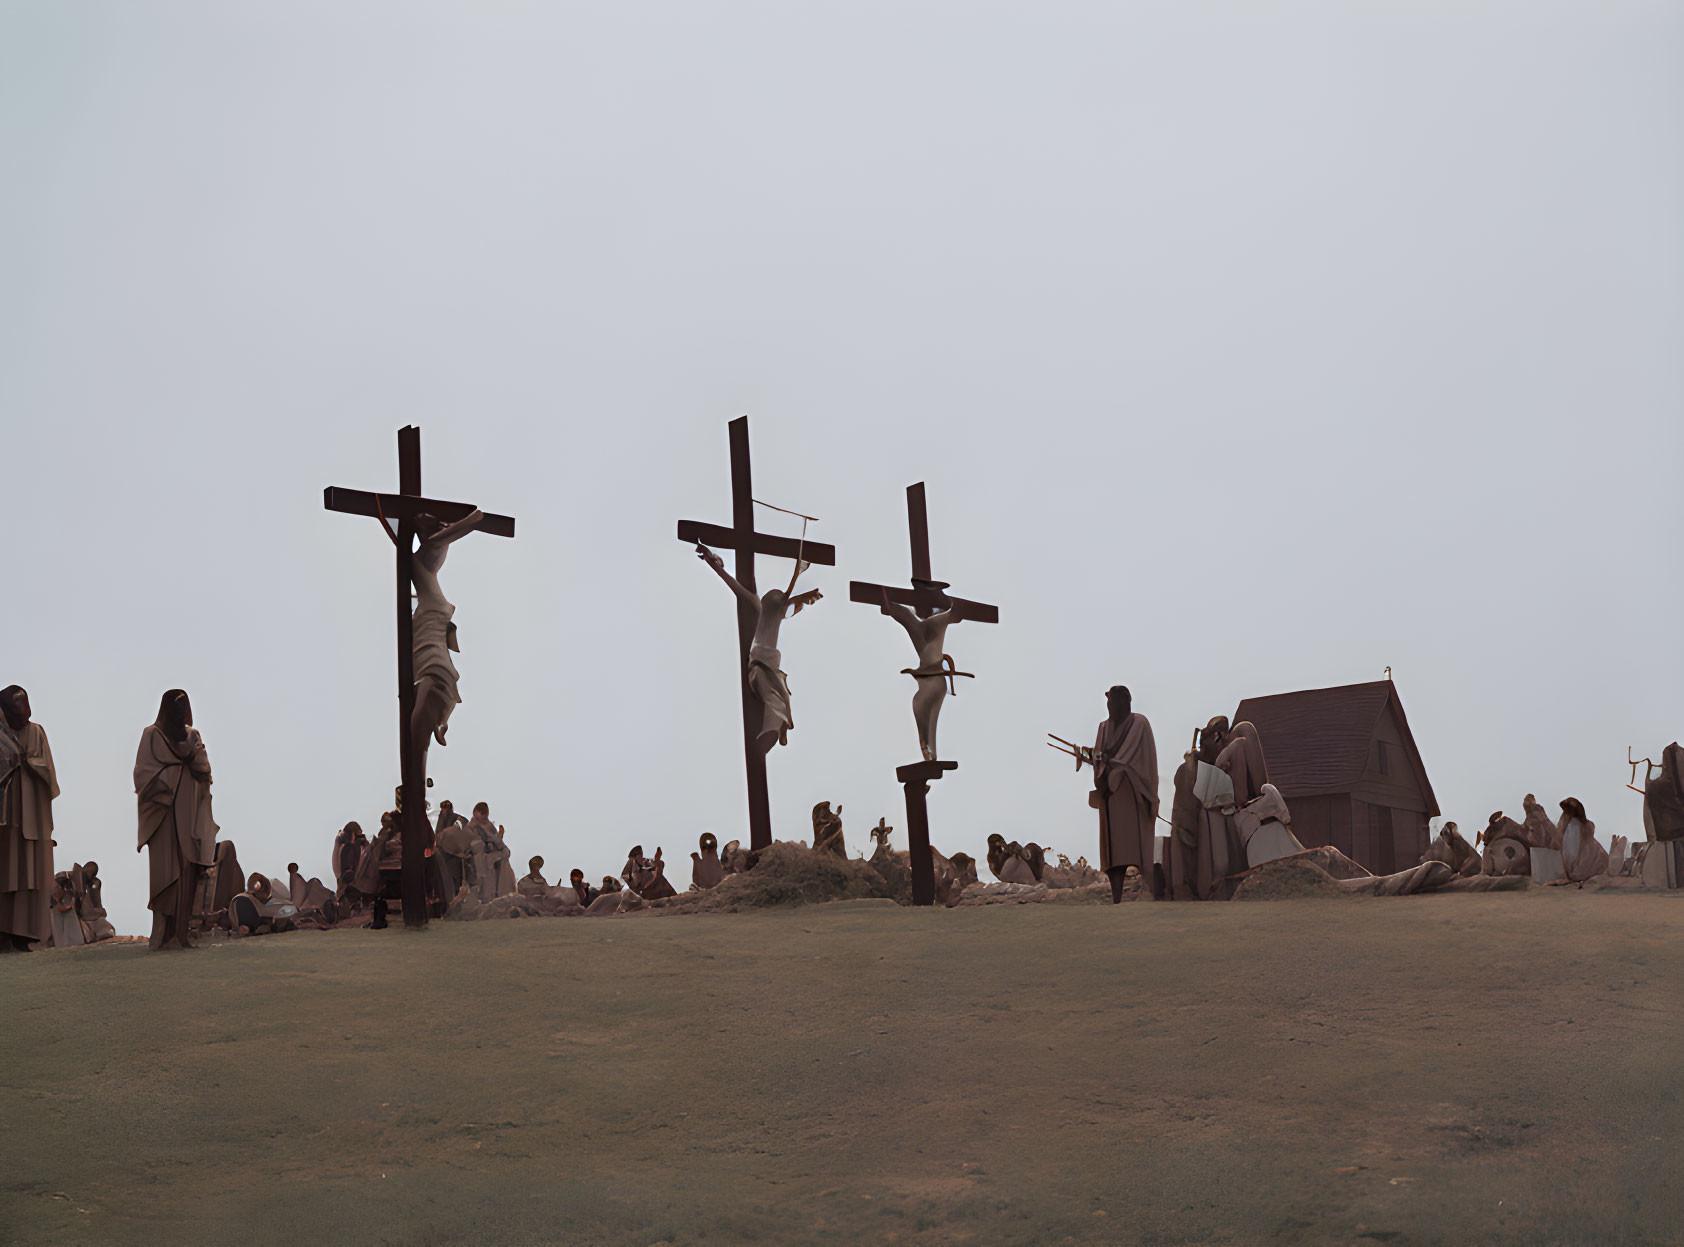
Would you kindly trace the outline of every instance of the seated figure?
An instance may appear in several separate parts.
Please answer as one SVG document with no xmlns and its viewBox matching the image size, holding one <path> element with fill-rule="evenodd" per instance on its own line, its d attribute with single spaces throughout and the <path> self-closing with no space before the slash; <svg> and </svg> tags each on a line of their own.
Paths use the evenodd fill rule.
<svg viewBox="0 0 1684 1247">
<path fill-rule="evenodd" d="M 75 911 L 75 895 L 69 871 L 55 873 L 53 887 L 49 895 L 49 928 L 48 945 L 57 948 L 79 947 L 85 943 L 81 925 Z"/>
<path fill-rule="evenodd" d="M 299 910 L 287 899 L 280 899 L 267 876 L 255 872 L 248 878 L 247 890 L 232 898 L 229 911 L 232 928 L 238 935 L 251 935 L 293 930 Z"/>
<path fill-rule="evenodd" d="M 529 860 L 529 873 L 517 882 L 517 890 L 520 895 L 535 898 L 550 896 L 550 888 L 542 872 L 544 861 L 543 856 L 534 856 Z"/>
<path fill-rule="evenodd" d="M 657 900 L 677 895 L 676 890 L 665 877 L 662 850 L 658 845 L 654 858 L 638 856 L 629 861 L 630 875 L 626 882 L 633 892 L 644 900 Z"/>
<path fill-rule="evenodd" d="M 693 887 L 697 890 L 711 889 L 719 884 L 726 876 L 719 857 L 716 837 L 710 832 L 703 832 L 699 839 L 699 851 L 691 854 Z"/>
<path fill-rule="evenodd" d="M 572 868 L 569 879 L 569 885 L 573 891 L 580 906 L 588 908 L 599 896 L 603 895 L 602 890 L 593 887 L 586 882 L 582 868 Z"/>
<path fill-rule="evenodd" d="M 73 867 L 71 874 L 73 889 L 77 899 L 77 915 L 83 930 L 84 941 L 89 943 L 115 938 L 115 929 L 108 919 L 102 900 L 102 883 L 98 875 L 98 865 L 94 860 Z"/>
<path fill-rule="evenodd" d="M 1438 836 L 1421 857 L 1420 862 L 1435 860 L 1445 863 L 1460 877 L 1469 877 L 1479 874 L 1481 869 L 1481 857 L 1460 833 L 1456 823 L 1452 821 L 1444 824 Z"/>
<path fill-rule="evenodd" d="M 1558 824 L 1565 881 L 1575 883 L 1582 887 L 1585 881 L 1607 872 L 1610 855 L 1595 837 L 1595 824 L 1589 820 L 1582 803 L 1576 798 L 1570 797 L 1560 802 L 1562 812 Z"/>
<path fill-rule="evenodd" d="M 1475 840 L 1483 842 L 1482 873 L 1495 876 L 1516 875 L 1530 875 L 1532 871 L 1529 837 L 1525 828 L 1499 810 L 1492 813 L 1485 828 Z"/>
<path fill-rule="evenodd" d="M 1015 842 L 1008 843 L 1001 833 L 991 833 L 987 840 L 987 861 L 992 873 L 1002 882 L 1029 885 L 1039 882 L 1028 858 L 1020 845 Z"/>
<path fill-rule="evenodd" d="M 828 801 L 816 803 L 812 810 L 813 838 L 812 848 L 816 852 L 828 852 L 843 858 L 847 857 L 844 839 L 840 806 L 833 812 Z"/>
<path fill-rule="evenodd" d="M 1234 812 L 1234 823 L 1245 848 L 1248 867 L 1254 867 L 1264 862 L 1305 851 L 1291 829 L 1291 813 L 1277 787 L 1271 783 L 1263 783 L 1257 797 Z"/>
</svg>

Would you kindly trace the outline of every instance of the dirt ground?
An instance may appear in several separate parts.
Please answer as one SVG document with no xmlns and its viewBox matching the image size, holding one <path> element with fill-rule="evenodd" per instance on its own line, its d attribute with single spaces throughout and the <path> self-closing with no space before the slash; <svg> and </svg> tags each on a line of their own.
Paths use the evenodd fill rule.
<svg viewBox="0 0 1684 1247">
<path fill-rule="evenodd" d="M 1535 890 L 1522 894 L 1188 905 L 1011 906 L 915 911 L 877 900 L 738 914 L 436 923 L 428 930 L 302 932 L 159 955 L 129 944 L 0 957 L 0 1241 L 9 1244 L 637 1244 L 694 1242 L 1628 1244 L 1683 1243 L 1684 897 Z"/>
</svg>

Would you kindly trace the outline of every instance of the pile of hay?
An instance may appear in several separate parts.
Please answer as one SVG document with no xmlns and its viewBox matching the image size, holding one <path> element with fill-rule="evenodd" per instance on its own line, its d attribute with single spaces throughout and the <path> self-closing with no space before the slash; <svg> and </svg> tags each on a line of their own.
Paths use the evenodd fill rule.
<svg viewBox="0 0 1684 1247">
<path fill-rule="evenodd" d="M 1350 895 L 1328 871 L 1303 853 L 1264 863 L 1251 870 L 1235 892 L 1233 900 L 1266 900 L 1344 898 Z"/>
<path fill-rule="evenodd" d="M 730 876 L 710 891 L 686 893 L 651 905 L 654 911 L 707 912 L 822 903 L 841 900 L 894 898 L 891 888 L 871 865 L 862 859 L 844 859 L 827 852 L 815 852 L 800 843 L 775 842 L 762 852 L 753 868 L 746 873 Z"/>
</svg>

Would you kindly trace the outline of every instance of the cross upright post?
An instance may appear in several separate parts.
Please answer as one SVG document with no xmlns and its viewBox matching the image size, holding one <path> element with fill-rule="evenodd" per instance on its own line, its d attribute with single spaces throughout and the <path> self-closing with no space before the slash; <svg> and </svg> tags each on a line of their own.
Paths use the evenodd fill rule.
<svg viewBox="0 0 1684 1247">
<path fill-rule="evenodd" d="M 399 517 L 396 550 L 396 603 L 400 745 L 400 780 L 403 798 L 400 814 L 402 821 L 402 904 L 405 927 L 423 927 L 427 922 L 424 846 L 425 830 L 425 764 L 411 728 L 415 699 L 412 608 L 414 523 L 407 513 Z M 421 497 L 420 429 L 416 426 L 406 426 L 398 432 L 400 496 Z"/>
<path fill-rule="evenodd" d="M 427 888 L 426 753 L 412 729 L 416 695 L 415 690 L 412 597 L 417 516 L 429 515 L 446 522 L 464 519 L 476 509 L 473 505 L 422 497 L 420 428 L 407 425 L 398 431 L 399 485 L 398 494 L 378 494 L 329 486 L 324 492 L 324 508 L 333 511 L 377 518 L 395 546 L 398 699 L 399 703 L 402 867 L 401 880 L 403 921 L 408 928 L 424 927 L 428 919 Z M 486 514 L 477 530 L 512 539 L 516 522 L 511 517 Z"/>
<path fill-rule="evenodd" d="M 734 551 L 735 580 L 751 594 L 759 593 L 755 577 L 755 554 L 801 560 L 811 565 L 834 566 L 835 547 L 823 543 L 797 540 L 756 532 L 754 525 L 754 507 L 748 421 L 746 415 L 728 422 L 732 492 L 732 526 L 728 528 L 694 521 L 678 521 L 677 538 L 685 543 Z M 748 679 L 749 654 L 756 627 L 756 609 L 739 599 L 737 608 L 741 694 L 751 849 L 757 850 L 771 845 L 772 835 L 765 753 L 757 742 L 760 705 Z"/>
</svg>

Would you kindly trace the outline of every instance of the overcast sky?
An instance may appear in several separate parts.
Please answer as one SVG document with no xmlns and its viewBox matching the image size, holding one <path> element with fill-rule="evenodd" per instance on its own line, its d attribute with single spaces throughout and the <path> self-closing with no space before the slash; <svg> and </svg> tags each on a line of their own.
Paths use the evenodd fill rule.
<svg viewBox="0 0 1684 1247">
<path fill-rule="evenodd" d="M 814 515 L 840 566 L 811 573 L 826 598 L 783 631 L 797 729 L 769 761 L 776 833 L 807 838 L 814 801 L 841 802 L 852 847 L 880 815 L 905 828 L 894 766 L 918 759 L 902 630 L 846 596 L 848 579 L 906 580 L 905 485 L 927 481 L 935 573 L 1002 615 L 948 634 L 966 681 L 941 717 L 942 752 L 962 765 L 930 794 L 934 843 L 980 856 L 990 831 L 1094 856 L 1098 829 L 1072 765 L 1044 747 L 1045 732 L 1090 740 L 1109 684 L 1127 682 L 1156 729 L 1165 787 L 1193 726 L 1253 695 L 1381 678 L 1390 664 L 1443 808 L 1471 836 L 1492 809 L 1579 795 L 1603 833 L 1643 834 L 1623 763 L 1682 734 L 1679 541 L 1684 513 L 1684 5 L 1652 2 L 1166 3 L 154 3 L 0 3 L 0 426 L 9 532 L 0 613 L 0 682 L 26 685 L 58 760 L 57 861 L 99 859 L 118 929 L 147 930 L 130 768 L 164 688 L 187 687 L 215 769 L 215 814 L 247 869 L 327 876 L 332 833 L 351 817 L 372 831 L 397 782 L 392 549 L 373 521 L 323 512 L 323 485 L 394 489 L 396 428 L 422 426 L 426 491 L 518 516 L 517 540 L 470 536 L 444 571 L 460 629 L 461 703 L 431 796 L 490 803 L 518 861 L 617 872 L 631 842 L 663 846 L 681 888 L 698 833 L 747 838 L 730 594 L 673 535 L 678 518 L 730 522 L 726 421 L 750 415 L 759 498 Z"/>
</svg>

